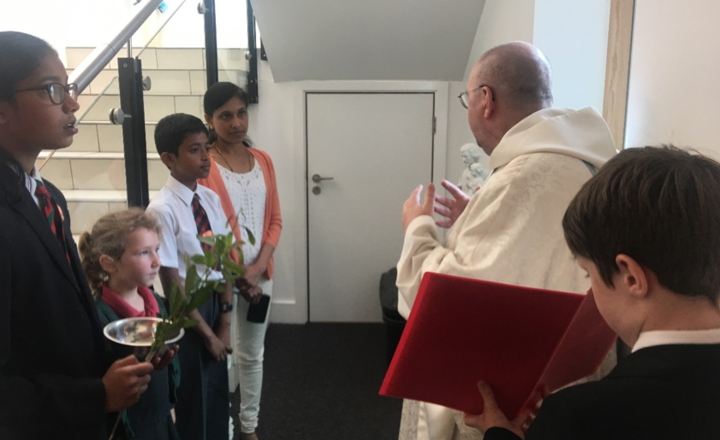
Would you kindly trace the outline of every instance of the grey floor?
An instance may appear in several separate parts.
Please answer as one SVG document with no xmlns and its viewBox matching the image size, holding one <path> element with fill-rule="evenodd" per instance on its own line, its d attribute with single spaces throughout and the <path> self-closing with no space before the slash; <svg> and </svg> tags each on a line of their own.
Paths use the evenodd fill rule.
<svg viewBox="0 0 720 440">
<path fill-rule="evenodd" d="M 282 325 L 273 324 L 269 327 L 266 339 L 264 387 L 261 401 L 260 424 L 256 432 L 260 440 L 397 440 L 402 406 L 402 400 L 378 396 L 387 366 L 385 324 L 328 324 Z M 235 438 L 238 438 L 237 411 L 239 403 L 239 391 L 231 396 L 235 421 Z"/>
</svg>

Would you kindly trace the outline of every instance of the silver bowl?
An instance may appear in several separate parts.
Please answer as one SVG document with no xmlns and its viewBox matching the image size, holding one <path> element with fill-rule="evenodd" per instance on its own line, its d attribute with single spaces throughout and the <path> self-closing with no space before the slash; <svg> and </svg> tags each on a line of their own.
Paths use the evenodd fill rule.
<svg viewBox="0 0 720 440">
<path fill-rule="evenodd" d="M 121 357 L 125 357 L 131 354 L 135 355 L 140 361 L 144 361 L 150 351 L 150 348 L 154 340 L 156 328 L 159 322 L 163 320 L 159 318 L 143 317 L 141 318 L 129 318 L 115 321 L 105 326 L 103 331 L 106 338 L 110 340 L 116 353 Z M 162 357 L 163 354 L 179 340 L 184 336 L 184 329 L 180 329 L 177 335 L 167 341 L 157 354 Z"/>
</svg>

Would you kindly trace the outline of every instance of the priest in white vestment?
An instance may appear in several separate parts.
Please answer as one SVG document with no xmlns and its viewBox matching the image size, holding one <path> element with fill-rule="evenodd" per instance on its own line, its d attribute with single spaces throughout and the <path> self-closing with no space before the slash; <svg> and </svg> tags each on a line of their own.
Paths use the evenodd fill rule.
<svg viewBox="0 0 720 440">
<path fill-rule="evenodd" d="M 403 207 L 404 245 L 398 265 L 399 313 L 407 318 L 414 303 L 423 274 L 427 271 L 531 287 L 581 293 L 585 293 L 591 285 L 575 262 L 564 240 L 561 222 L 563 214 L 574 196 L 591 175 L 616 153 L 609 129 L 597 111 L 589 107 L 578 111 L 552 108 L 551 73 L 548 61 L 540 51 L 530 44 L 517 42 L 498 46 L 485 53 L 473 68 L 462 102 L 468 109 L 468 122 L 478 143 L 489 156 L 490 177 L 471 198 L 444 199 L 440 210 L 450 217 L 449 225 L 459 213 L 447 235 L 445 243 L 441 243 L 433 216 L 434 185 L 428 187 L 424 203 L 420 203 L 420 186 Z M 444 440 L 482 438 L 480 432 L 465 426 L 458 412 L 440 406 L 420 403 L 417 440 Z M 401 438 L 411 439 L 407 434 L 416 430 L 405 426 Z M 614 363 L 612 358 L 598 375 L 607 373 Z"/>
</svg>

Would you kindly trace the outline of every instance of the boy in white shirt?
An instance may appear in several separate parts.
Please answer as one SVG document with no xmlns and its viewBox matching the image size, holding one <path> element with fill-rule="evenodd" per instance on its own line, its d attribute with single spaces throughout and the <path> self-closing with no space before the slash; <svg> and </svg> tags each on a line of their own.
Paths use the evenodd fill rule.
<svg viewBox="0 0 720 440">
<path fill-rule="evenodd" d="M 185 256 L 205 253 L 197 235 L 225 234 L 230 232 L 219 198 L 213 191 L 197 183 L 198 179 L 207 177 L 210 169 L 210 160 L 207 128 L 199 118 L 185 114 L 174 114 L 159 120 L 155 132 L 155 142 L 162 161 L 172 171 L 167 183 L 152 200 L 146 210 L 160 221 L 163 232 L 159 252 L 161 263 L 159 274 L 163 288 L 167 293 L 175 280 L 183 293 L 186 274 Z M 179 357 L 182 375 L 176 408 L 176 427 L 181 438 L 204 440 L 228 439 L 228 382 L 226 358 L 232 351 L 230 330 L 232 303 L 232 285 L 226 285 L 223 294 L 215 294 L 212 299 L 192 313 L 190 317 L 199 321 L 199 325 L 187 332 L 180 342 Z M 223 275 L 213 270 L 210 279 L 220 279 Z M 198 265 L 198 271 L 202 274 L 206 268 Z"/>
</svg>

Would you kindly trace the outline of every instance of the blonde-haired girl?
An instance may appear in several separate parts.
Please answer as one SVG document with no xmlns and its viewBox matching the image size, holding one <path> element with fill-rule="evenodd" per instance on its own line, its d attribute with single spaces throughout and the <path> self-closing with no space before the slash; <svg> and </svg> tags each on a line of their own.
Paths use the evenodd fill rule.
<svg viewBox="0 0 720 440">
<path fill-rule="evenodd" d="M 155 219 L 140 209 L 130 209 L 105 215 L 96 222 L 91 231 L 82 234 L 79 241 L 82 264 L 92 290 L 100 319 L 104 325 L 123 318 L 140 317 L 167 317 L 167 312 L 161 298 L 147 287 L 153 283 L 160 267 L 160 261 L 158 255 L 160 227 Z M 171 411 L 176 399 L 176 389 L 179 384 L 179 362 L 174 358 L 168 369 L 156 370 L 151 374 L 152 379 L 147 390 L 135 405 L 124 411 L 122 427 L 118 427 L 115 439 L 145 439 L 172 440 L 179 439 L 171 417 Z"/>
</svg>

